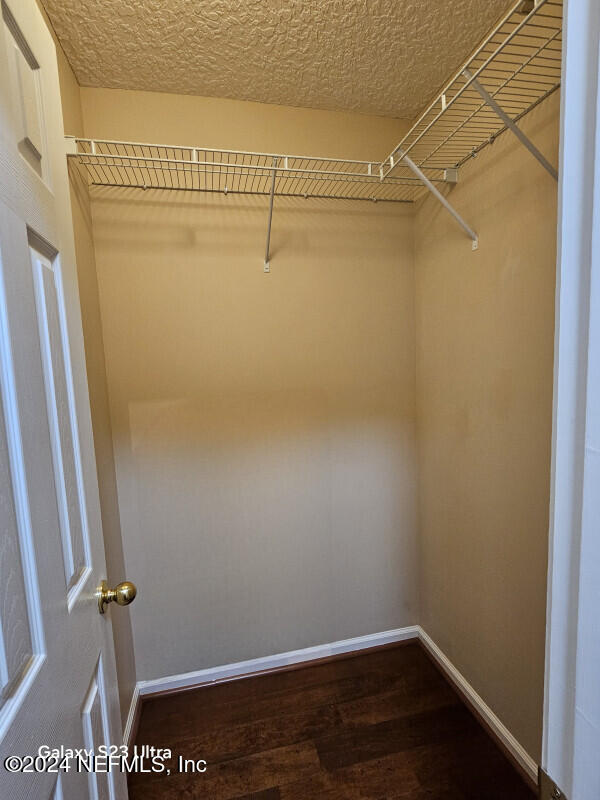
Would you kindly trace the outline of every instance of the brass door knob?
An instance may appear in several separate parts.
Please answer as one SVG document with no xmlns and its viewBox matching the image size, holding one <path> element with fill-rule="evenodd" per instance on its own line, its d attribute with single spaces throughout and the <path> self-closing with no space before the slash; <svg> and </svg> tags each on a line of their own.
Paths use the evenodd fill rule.
<svg viewBox="0 0 600 800">
<path fill-rule="evenodd" d="M 120 606 L 125 606 L 130 604 L 135 599 L 137 592 L 136 586 L 132 582 L 126 581 L 119 583 L 114 589 L 110 590 L 107 583 L 104 579 L 97 591 L 98 601 L 99 613 L 104 614 L 106 605 L 114 601 Z"/>
</svg>

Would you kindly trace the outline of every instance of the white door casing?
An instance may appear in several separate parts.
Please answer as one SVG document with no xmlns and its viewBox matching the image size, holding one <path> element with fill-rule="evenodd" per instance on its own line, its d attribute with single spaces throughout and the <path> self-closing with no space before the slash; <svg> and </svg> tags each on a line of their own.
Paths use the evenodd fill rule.
<svg viewBox="0 0 600 800">
<path fill-rule="evenodd" d="M 569 800 L 597 800 L 600 795 L 600 534 L 600 221 L 600 5 L 597 0 L 568 0 L 564 7 L 564 23 L 556 309 L 552 470 L 543 751 L 541 764 Z"/>
<path fill-rule="evenodd" d="M 99 616 L 95 591 L 106 571 L 86 376 L 55 46 L 34 0 L 2 0 L 0 43 L 0 796 L 17 800 L 69 797 L 122 800 L 128 796 L 123 775 L 61 774 L 11 774 L 3 768 L 5 757 L 35 755 L 40 746 L 79 748 L 122 743 L 110 615 Z"/>
</svg>

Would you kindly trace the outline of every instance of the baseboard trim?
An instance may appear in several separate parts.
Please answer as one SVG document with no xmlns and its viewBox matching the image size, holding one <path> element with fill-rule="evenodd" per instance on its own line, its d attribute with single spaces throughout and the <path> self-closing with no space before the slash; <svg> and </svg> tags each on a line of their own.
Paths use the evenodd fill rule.
<svg viewBox="0 0 600 800">
<path fill-rule="evenodd" d="M 467 704 L 520 771 L 527 782 L 537 787 L 538 773 L 538 766 L 535 762 L 454 665 L 423 629 L 419 626 L 419 640 L 448 679 L 453 684 Z"/>
<path fill-rule="evenodd" d="M 123 744 L 129 749 L 134 742 L 137 732 L 141 710 L 141 701 L 139 684 L 136 684 L 132 696 L 128 714 L 123 734 Z"/>
<path fill-rule="evenodd" d="M 406 641 L 419 639 L 419 626 L 411 626 L 334 642 L 254 659 L 152 680 L 138 682 L 137 687 L 141 696 L 153 695 L 196 688 L 226 680 L 269 672 L 305 663 Z"/>
<path fill-rule="evenodd" d="M 454 665 L 423 629 L 418 625 L 401 628 L 283 653 L 157 679 L 138 682 L 133 695 L 125 728 L 124 742 L 128 747 L 135 739 L 141 706 L 145 699 L 169 693 L 177 693 L 221 682 L 249 677 L 271 672 L 293 669 L 304 664 L 357 654 L 365 650 L 371 650 L 411 641 L 419 641 L 480 721 L 513 762 L 530 785 L 537 786 L 538 767 L 535 762 Z"/>
</svg>

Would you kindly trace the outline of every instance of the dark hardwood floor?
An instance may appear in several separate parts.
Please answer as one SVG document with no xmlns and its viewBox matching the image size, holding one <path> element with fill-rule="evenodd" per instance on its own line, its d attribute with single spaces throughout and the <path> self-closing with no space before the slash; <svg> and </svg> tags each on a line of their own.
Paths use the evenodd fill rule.
<svg viewBox="0 0 600 800">
<path fill-rule="evenodd" d="M 418 644 L 413 643 L 289 671 L 249 678 L 148 700 L 143 706 L 136 744 L 172 749 L 171 775 L 133 774 L 128 784 L 131 800 L 212 800 L 232 798 L 239 800 L 339 800 L 385 800 L 531 800 L 535 797 L 516 771 L 466 707 Z M 177 771 L 177 757 L 208 762 L 205 774 L 182 774 Z"/>
</svg>

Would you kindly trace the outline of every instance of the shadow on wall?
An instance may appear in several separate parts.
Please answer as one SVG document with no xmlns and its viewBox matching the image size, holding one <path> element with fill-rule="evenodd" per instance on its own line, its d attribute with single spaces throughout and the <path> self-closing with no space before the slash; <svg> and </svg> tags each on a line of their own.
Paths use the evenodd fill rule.
<svg viewBox="0 0 600 800">
<path fill-rule="evenodd" d="M 93 187 L 94 223 L 94 237 L 112 248 L 136 246 L 151 249 L 156 245 L 166 247 L 176 244 L 183 246 L 208 245 L 219 255 L 231 251 L 236 231 L 253 239 L 266 239 L 268 212 L 268 196 L 188 192 L 174 194 L 171 190 L 100 187 Z M 305 243 L 313 240 L 312 232 L 324 234 L 318 240 L 319 253 L 331 253 L 332 245 L 339 254 L 340 243 L 335 232 L 348 229 L 348 222 L 357 222 L 357 243 L 363 242 L 363 255 L 369 254 L 369 246 L 377 248 L 377 243 L 369 229 L 376 218 L 384 227 L 386 223 L 396 223 L 413 215 L 413 204 L 366 200 L 358 201 L 275 197 L 273 220 L 273 243 L 282 248 L 289 234 L 303 235 Z M 110 222 L 102 230 L 103 207 Z M 153 223 L 150 230 L 143 222 L 151 219 Z M 124 210 L 124 217 L 114 213 L 118 208 Z M 140 205 L 145 212 L 140 214 Z"/>
</svg>

